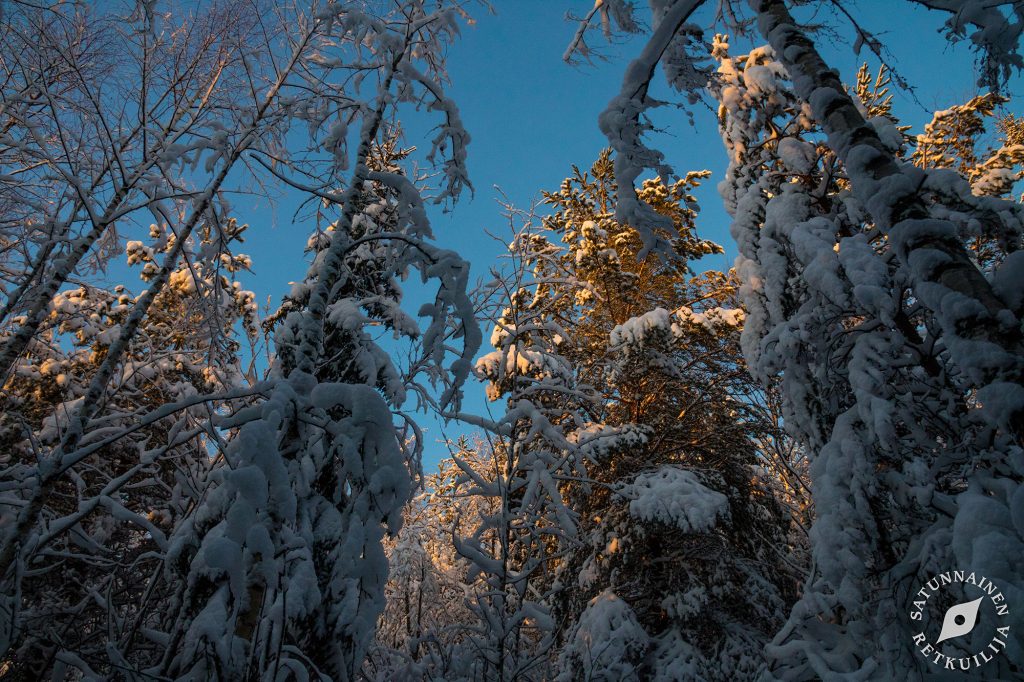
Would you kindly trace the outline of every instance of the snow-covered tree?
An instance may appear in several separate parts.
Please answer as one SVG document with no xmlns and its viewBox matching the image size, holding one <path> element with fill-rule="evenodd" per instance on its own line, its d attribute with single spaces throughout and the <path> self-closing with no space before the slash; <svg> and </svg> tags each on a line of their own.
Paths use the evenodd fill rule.
<svg viewBox="0 0 1024 682">
<path fill-rule="evenodd" d="M 592 388 L 577 382 L 574 368 L 561 353 L 573 333 L 557 316 L 568 287 L 558 287 L 559 294 L 550 295 L 559 275 L 551 269 L 549 259 L 555 249 L 528 221 L 516 231 L 510 249 L 509 267 L 490 284 L 497 313 L 490 341 L 494 349 L 477 360 L 476 375 L 488 381 L 488 398 L 505 408 L 495 419 L 461 414 L 463 419 L 485 430 L 487 447 L 469 457 L 455 455 L 454 460 L 462 472 L 460 494 L 479 498 L 485 513 L 459 521 L 455 541 L 457 552 L 469 563 L 469 607 L 475 617 L 470 625 L 468 677 L 477 680 L 537 680 L 550 677 L 551 651 L 558 629 L 550 613 L 555 593 L 571 587 L 560 582 L 558 568 L 576 537 L 578 515 L 563 496 L 564 481 L 581 476 L 583 444 L 591 427 L 583 406 L 594 406 L 598 396 Z M 514 222 L 519 213 L 513 210 L 509 213 Z"/>
<path fill-rule="evenodd" d="M 422 89 L 446 115 L 445 131 L 437 143 L 457 154 L 446 167 L 446 194 L 456 197 L 465 176 L 460 144 L 465 138 L 453 103 L 444 96 L 435 71 L 428 77 L 416 69 L 421 60 L 432 70 L 444 67 L 440 53 L 453 28 L 451 9 L 429 12 L 425 3 L 397 3 L 386 17 L 354 16 L 338 7 L 338 40 L 348 40 L 379 62 L 379 82 L 362 120 L 355 167 L 346 190 L 337 196 L 314 189 L 339 216 L 328 231 L 311 239 L 313 261 L 306 279 L 295 286 L 283 305 L 275 335 L 274 387 L 264 403 L 242 411 L 224 424 L 240 430 L 228 447 L 214 489 L 170 540 L 169 565 L 184 576 L 182 607 L 172 628 L 161 670 L 172 676 L 216 679 L 283 674 L 345 681 L 357 677 L 383 606 L 388 567 L 381 539 L 400 528 L 402 508 L 410 497 L 421 442 L 414 424 L 400 411 L 409 393 L 424 394 L 421 375 L 446 381 L 440 406 L 457 405 L 459 385 L 481 340 L 466 291 L 469 266 L 454 253 L 434 248 L 420 190 L 402 171 L 379 138 L 386 135 L 382 125 L 395 103 Z M 401 280 L 413 272 L 438 283 L 435 300 L 419 311 L 430 320 L 426 330 L 402 308 Z M 371 324 L 391 331 L 396 340 L 417 341 L 421 352 L 404 373 L 367 329 Z M 464 341 L 450 367 L 449 320 Z"/>
<path fill-rule="evenodd" d="M 65 402 L 58 437 L 5 477 L 0 555 L 4 652 L 19 639 L 28 570 L 54 534 L 49 510 L 61 507 L 65 489 L 78 485 L 75 467 L 105 445 L 186 409 L 206 418 L 188 431 L 167 427 L 148 431 L 164 440 L 132 453 L 141 460 L 116 480 L 115 492 L 97 491 L 66 515 L 71 520 L 102 506 L 104 521 L 129 519 L 147 530 L 155 550 L 142 556 L 168 562 L 143 580 L 147 590 L 167 589 L 166 609 L 148 602 L 145 621 L 107 614 L 101 660 L 85 660 L 72 650 L 57 651 L 56 662 L 94 678 L 114 668 L 135 674 L 232 679 L 291 675 L 350 679 L 355 675 L 379 613 L 387 570 L 380 543 L 383 532 L 397 530 L 419 454 L 418 429 L 401 408 L 408 394 L 421 399 L 440 384 L 442 405 L 455 404 L 480 338 L 465 291 L 469 266 L 453 253 L 434 248 L 419 188 L 397 167 L 372 150 L 399 102 L 420 102 L 443 117 L 428 158 L 441 168 L 441 199 L 455 200 L 468 181 L 464 161 L 468 136 L 443 88 L 444 47 L 457 34 L 461 2 L 408 2 L 214 5 L 193 13 L 161 13 L 149 2 L 127 17 L 80 5 L 43 9 L 19 3 L 3 36 L 23 60 L 5 81 L 4 196 L 32 219 L 11 219 L 11 244 L 24 234 L 35 240 L 3 252 L 14 260 L 4 308 L 3 369 L 15 368 L 31 351 L 61 287 L 104 258 L 101 250 L 146 211 L 158 222 L 158 234 L 128 242 L 130 258 L 143 265 L 148 287 L 138 297 L 109 304 L 115 316 L 77 403 Z M 203 289 L 212 275 L 212 311 L 240 292 L 224 292 L 214 272 L 248 265 L 227 252 L 227 191 L 239 177 L 238 167 L 287 182 L 334 214 L 334 229 L 316 239 L 309 277 L 294 289 L 276 334 L 276 354 L 269 384 L 210 392 L 212 378 L 236 384 L 243 378 L 231 358 L 230 334 L 208 328 L 202 392 L 138 415 L 134 425 L 117 423 L 107 409 L 122 377 L 133 375 L 132 345 L 144 341 L 146 326 L 191 319 L 185 306 L 160 315 L 177 290 Z M 165 532 L 140 513 L 125 511 L 117 489 L 146 486 L 153 462 L 201 434 L 208 436 L 199 458 L 213 469 Z M 438 283 L 436 299 L 419 311 L 429 319 L 425 328 L 401 309 L 399 280 L 414 272 Z M 402 371 L 363 327 L 381 325 L 420 350 Z M 116 63 L 126 63 L 123 88 L 101 88 Z M 258 394 L 244 409 L 218 411 L 221 400 Z M 450 316 L 457 320 L 462 350 L 451 339 Z M 188 249 L 201 236 L 200 263 Z M 160 343 L 179 343 L 173 333 Z"/>
<path fill-rule="evenodd" d="M 154 13 L 152 4 L 140 3 L 133 14 L 115 14 L 110 6 L 60 4 L 52 8 L 17 2 L 5 10 L 4 63 L 3 137 L 0 141 L 2 199 L 12 207 L 4 219 L 5 299 L 0 312 L 0 369 L 6 382 L 31 347 L 65 286 L 101 266 L 121 248 L 121 235 L 136 231 L 144 243 L 150 223 L 156 223 L 168 248 L 156 247 L 145 291 L 126 302 L 117 303 L 119 321 L 107 331 L 103 352 L 76 403 L 68 404 L 57 440 L 34 453 L 34 463 L 16 471 L 0 502 L 0 609 L 8 616 L 0 625 L 0 650 L 6 651 L 17 637 L 23 577 L 37 549 L 48 536 L 46 512 L 63 487 L 73 483 L 75 465 L 94 452 L 95 442 L 118 436 L 103 424 L 108 395 L 130 368 L 129 352 L 165 292 L 195 279 L 196 272 L 181 273 L 189 261 L 188 247 L 206 230 L 213 234 L 200 251 L 212 274 L 229 239 L 221 231 L 230 212 L 224 192 L 243 153 L 270 142 L 285 110 L 279 96 L 325 21 L 307 22 L 294 29 L 292 46 L 279 35 L 269 36 L 249 4 L 210 5 L 194 13 Z M 161 406 L 144 420 L 164 418 L 175 409 Z M 115 71 L 124 87 L 104 87 Z"/>
<path fill-rule="evenodd" d="M 474 586 L 467 582 L 467 563 L 456 551 L 452 536 L 457 532 L 467 533 L 467 527 L 493 511 L 491 501 L 475 495 L 462 494 L 465 487 L 459 485 L 461 471 L 452 458 L 441 461 L 438 472 L 425 476 L 423 492 L 406 507 L 401 531 L 385 543 L 390 569 L 386 593 L 386 607 L 381 616 L 375 643 L 364 666 L 364 676 L 373 680 L 461 679 L 472 671 L 472 661 L 479 656 L 471 642 L 472 613 L 467 596 Z M 472 443 L 464 437 L 451 444 L 453 455 L 486 476 L 486 463 L 477 456 L 487 451 L 483 442 Z"/>
<path fill-rule="evenodd" d="M 73 278 L 96 270 L 123 248 L 120 240 L 136 231 L 141 241 L 152 221 L 167 225 L 184 244 L 215 207 L 221 211 L 231 171 L 244 151 L 267 138 L 269 125 L 281 114 L 276 95 L 296 64 L 283 60 L 274 70 L 273 49 L 250 2 L 224 1 L 193 12 L 156 12 L 153 3 L 140 3 L 123 16 L 110 5 L 62 4 L 54 8 L 14 2 L 4 9 L 3 52 L 11 58 L 2 62 L 4 90 L 0 144 L 0 200 L 6 208 L 1 228 L 4 303 L 0 310 L 5 333 L 0 351 L 0 370 L 6 375 L 48 317 L 51 300 Z M 295 36 L 304 47 L 310 36 Z M 105 87 L 114 79 L 124 87 Z"/>
<path fill-rule="evenodd" d="M 644 144 L 650 83 L 660 62 L 672 86 L 694 97 L 709 83 L 721 106 L 721 123 L 732 167 L 721 187 L 741 255 L 742 297 L 748 312 L 743 344 L 752 369 L 764 380 L 781 376 L 786 428 L 807 448 L 817 517 L 811 533 L 813 570 L 787 624 L 770 648 L 777 676 L 790 679 L 846 676 L 850 679 L 919 678 L 929 663 L 912 651 L 912 625 L 905 619 L 914 585 L 951 566 L 983 573 L 1016 595 L 1020 571 L 1004 561 L 1024 547 L 1012 510 L 1022 477 L 1019 462 L 1024 404 L 1020 295 L 1020 212 L 1016 202 L 996 199 L 952 169 L 922 169 L 900 155 L 905 139 L 894 120 L 851 96 L 782 0 L 752 0 L 750 15 L 728 2 L 719 16 L 730 29 L 742 31 L 753 22 L 768 46 L 722 60 L 726 42 L 708 40 L 691 17 L 704 3 L 697 0 L 652 0 L 651 39 L 627 70 L 622 89 L 600 120 L 616 153 L 620 219 L 636 222 L 650 249 L 664 248 L 656 230 L 668 226 L 637 196 L 636 181 L 646 169 L 672 176 L 663 155 Z M 1021 15 L 1009 3 L 919 2 L 949 15 L 948 38 L 969 38 L 980 57 L 982 82 L 996 90 L 1020 64 Z M 861 44 L 880 54 L 881 41 L 864 30 L 848 7 L 842 7 Z M 1012 676 L 1022 663 L 1010 654 L 991 667 L 992 676 Z M 979 259 L 972 245 L 979 240 L 993 247 Z M 984 646 L 979 632 L 958 651 Z M 995 174 L 1007 180 L 1013 172 L 1001 169 Z"/>
<path fill-rule="evenodd" d="M 976 523 L 971 492 L 985 485 L 963 470 L 964 459 L 997 462 L 1015 447 L 979 422 L 977 395 L 968 375 L 958 371 L 941 325 L 917 294 L 912 272 L 893 257 L 893 241 L 884 238 L 856 195 L 846 164 L 825 144 L 817 126 L 788 83 L 788 72 L 768 46 L 738 58 L 728 56 L 726 42 L 720 38 L 715 49 L 722 62 L 718 86 L 724 139 L 732 155 L 729 176 L 720 188 L 734 217 L 733 232 L 741 249 L 744 299 L 752 313 L 744 337 L 748 357 L 762 377 L 782 374 L 786 426 L 813 452 L 812 487 L 818 517 L 811 532 L 814 567 L 803 597 L 771 649 L 780 677 L 797 679 L 858 671 L 862 675 L 924 674 L 928 662 L 914 652 L 908 625 L 901 616 L 911 591 L 907 575 L 923 580 L 942 566 L 968 566 L 995 574 L 998 569 L 957 530 Z M 967 179 L 983 175 L 973 149 L 983 113 L 991 110 L 993 98 L 981 98 L 938 115 L 923 135 L 909 139 L 892 115 L 882 73 L 871 88 L 862 76 L 856 89 L 859 108 L 893 157 L 921 165 L 918 196 L 935 219 L 949 221 L 977 270 L 991 278 L 1020 239 L 1021 212 L 1017 205 L 992 199 L 985 179 L 974 192 Z M 1001 465 L 991 466 L 981 480 L 1015 475 Z M 982 225 L 969 219 L 972 211 L 993 216 Z M 946 171 L 958 161 L 965 177 Z M 1012 571 L 1001 576 L 1010 586 L 1014 580 Z M 907 140 L 918 143 L 910 156 Z"/>
<path fill-rule="evenodd" d="M 122 370 L 104 400 L 102 425 L 85 441 L 41 511 L 42 531 L 25 550 L 21 602 L 3 615 L 11 619 L 13 653 L 7 665 L 10 673 L 30 680 L 75 658 L 100 670 L 109 660 L 109 646 L 151 656 L 155 645 L 141 635 L 168 604 L 173 589 L 158 579 L 166 537 L 199 497 L 216 442 L 211 442 L 210 410 L 219 408 L 217 400 L 196 400 L 237 386 L 240 372 L 236 324 L 255 335 L 253 295 L 233 280 L 236 272 L 250 262 L 245 255 L 230 255 L 226 244 L 212 252 L 208 248 L 214 240 L 236 241 L 245 228 L 229 218 L 221 228 L 204 227 L 185 248 L 187 260 L 170 275 L 171 286 L 161 292 L 124 355 Z M 85 285 L 56 295 L 42 334 L 16 364 L 0 399 L 4 478 L 12 484 L 32 479 L 40 453 L 56 445 L 136 299 L 121 284 L 110 290 Z M 173 237 L 153 225 L 153 248 L 136 241 L 128 243 L 128 264 L 139 265 L 144 282 L 154 277 L 154 258 L 172 247 Z"/>
<path fill-rule="evenodd" d="M 543 195 L 554 213 L 544 219 L 545 260 L 549 268 L 546 303 L 569 333 L 559 347 L 581 384 L 594 387 L 600 399 L 584 407 L 589 427 L 575 436 L 584 456 L 584 477 L 563 483 L 564 494 L 579 517 L 579 542 L 569 549 L 558 580 L 576 587 L 557 594 L 557 614 L 566 621 L 565 646 L 559 664 L 560 679 L 680 678 L 746 677 L 756 672 L 760 656 L 750 653 L 770 638 L 785 603 L 794 592 L 800 571 L 789 568 L 781 539 L 788 524 L 766 485 L 768 461 L 758 456 L 758 440 L 769 426 L 747 396 L 760 392 L 744 369 L 738 342 L 744 315 L 734 304 L 736 282 L 732 275 L 711 271 L 695 276 L 691 264 L 721 248 L 696 236 L 694 222 L 698 209 L 692 191 L 708 173 L 692 173 L 670 186 L 657 179 L 645 182 L 639 197 L 673 223 L 674 233 L 660 235 L 673 246 L 671 252 L 639 259 L 643 246 L 640 232 L 616 222 L 613 160 L 606 150 L 587 173 L 576 169 L 558 191 Z M 609 661 L 629 667 L 612 674 Z"/>
</svg>

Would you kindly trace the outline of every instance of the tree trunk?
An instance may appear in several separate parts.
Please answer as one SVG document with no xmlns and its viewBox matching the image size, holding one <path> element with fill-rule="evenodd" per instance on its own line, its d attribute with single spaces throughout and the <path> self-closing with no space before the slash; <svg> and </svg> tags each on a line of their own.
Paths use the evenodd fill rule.
<svg viewBox="0 0 1024 682">
<path fill-rule="evenodd" d="M 1020 400 L 1021 391 L 1009 389 L 1024 382 L 1024 354 L 1020 320 L 997 295 L 973 261 L 950 223 L 930 217 L 928 207 L 919 192 L 924 171 L 900 166 L 848 95 L 836 72 L 829 68 L 808 38 L 798 29 L 783 0 L 749 0 L 757 15 L 759 29 L 790 73 L 798 97 L 809 103 L 814 116 L 828 135 L 828 143 L 846 167 L 855 197 L 860 200 L 911 276 L 916 297 L 933 312 L 943 331 L 951 359 L 963 372 L 964 379 L 974 388 L 985 389 L 990 401 L 1000 393 L 1004 403 L 985 415 L 998 426 L 1012 429 L 1019 441 L 1024 432 L 1024 400 Z"/>
</svg>

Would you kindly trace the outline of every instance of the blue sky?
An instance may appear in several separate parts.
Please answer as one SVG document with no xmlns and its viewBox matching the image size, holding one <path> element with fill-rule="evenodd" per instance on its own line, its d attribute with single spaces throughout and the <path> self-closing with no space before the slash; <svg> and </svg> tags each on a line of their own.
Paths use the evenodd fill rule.
<svg viewBox="0 0 1024 682">
<path fill-rule="evenodd" d="M 496 14 L 479 13 L 450 51 L 451 96 L 456 100 L 470 134 L 469 167 L 476 195 L 464 197 L 449 214 L 435 209 L 431 216 L 439 245 L 456 250 L 473 263 L 474 278 L 489 280 L 488 269 L 497 262 L 501 246 L 485 232 L 508 233 L 496 187 L 516 205 L 526 208 L 542 189 L 556 189 L 573 164 L 588 166 L 606 144 L 595 123 L 600 112 L 618 89 L 626 61 L 642 47 L 643 35 L 606 48 L 607 61 L 570 67 L 560 59 L 576 27 L 565 19 L 566 9 L 582 15 L 592 6 L 592 0 L 496 0 Z M 882 34 L 897 70 L 916 88 L 915 97 L 896 92 L 896 113 L 918 133 L 933 111 L 963 102 L 977 93 L 972 55 L 964 44 L 950 48 L 938 32 L 945 16 L 893 0 L 862 0 L 852 7 L 865 28 Z M 702 260 L 699 269 L 727 269 L 737 253 L 728 235 L 729 221 L 714 188 L 726 166 L 713 112 L 701 103 L 690 108 L 694 115 L 693 127 L 680 109 L 662 108 L 653 118 L 664 131 L 653 139 L 679 173 L 707 167 L 714 175 L 697 194 L 703 208 L 697 231 L 725 246 L 726 254 Z M 251 225 L 245 250 L 253 256 L 255 271 L 244 280 L 263 302 L 269 295 L 276 305 L 291 280 L 300 279 L 306 268 L 301 252 L 311 225 L 291 223 L 295 199 L 285 194 L 272 206 L 235 199 L 239 219 Z M 819 49 L 849 83 L 868 52 L 859 57 L 852 53 L 852 29 L 842 27 L 834 42 L 818 38 Z M 429 433 L 424 465 L 429 472 L 447 452 L 438 442 L 443 426 L 427 414 L 420 420 Z M 409 144 L 428 146 L 427 134 L 434 121 L 430 112 L 419 112 L 403 121 Z M 468 410 L 485 410 L 482 386 L 468 386 Z M 448 437 L 471 430 L 452 423 L 443 429 Z M 660 84 L 654 96 L 679 101 Z M 746 47 L 734 41 L 738 54 Z"/>
</svg>

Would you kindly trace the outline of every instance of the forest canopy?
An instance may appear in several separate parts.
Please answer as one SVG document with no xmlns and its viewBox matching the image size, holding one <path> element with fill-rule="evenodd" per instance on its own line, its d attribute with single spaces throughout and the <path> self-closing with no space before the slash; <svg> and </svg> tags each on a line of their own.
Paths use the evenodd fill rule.
<svg viewBox="0 0 1024 682">
<path fill-rule="evenodd" d="M 500 25 L 503 3 L 483 0 L 120 0 L 100 3 L 0 0 L 0 678 L 14 680 L 478 680 L 485 681 L 1021 679 L 1024 670 L 1024 210 L 1024 123 L 1016 111 L 1024 7 L 1008 0 L 909 0 L 975 72 L 975 89 L 916 124 L 901 116 L 896 97 L 921 101 L 886 44 L 900 33 L 877 7 L 839 0 L 596 0 L 566 14 L 563 61 L 622 75 L 596 121 L 605 148 L 586 158 L 563 158 L 564 182 L 534 187 L 534 204 L 496 203 L 491 222 L 461 228 L 495 236 L 502 253 L 488 262 L 435 228 L 436 216 L 474 194 L 473 143 L 454 83 L 458 41 L 483 16 Z M 249 249 L 274 252 L 268 216 L 246 205 L 283 199 L 296 208 L 290 233 L 306 260 L 276 286 L 287 294 L 262 306 L 251 282 L 268 276 Z M 654 110 L 688 124 L 700 117 L 721 137 L 720 178 L 706 169 L 714 160 L 665 154 Z M 728 240 L 708 238 L 708 187 L 729 218 Z M 862 68 L 840 72 L 829 59 L 852 48 Z M 459 435 L 436 442 L 434 424 Z"/>
</svg>

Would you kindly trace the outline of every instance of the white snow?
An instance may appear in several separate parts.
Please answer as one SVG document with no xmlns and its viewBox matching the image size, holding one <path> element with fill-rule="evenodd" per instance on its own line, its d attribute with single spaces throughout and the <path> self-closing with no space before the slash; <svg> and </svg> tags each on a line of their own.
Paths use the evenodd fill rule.
<svg viewBox="0 0 1024 682">
<path fill-rule="evenodd" d="M 685 531 L 697 533 L 709 531 L 718 520 L 728 514 L 728 498 L 723 494 L 706 487 L 694 472 L 674 466 L 666 465 L 653 472 L 639 474 L 631 483 L 622 485 L 618 492 L 629 500 L 629 510 L 633 516 L 646 521 L 655 521 L 675 526 Z"/>
</svg>

